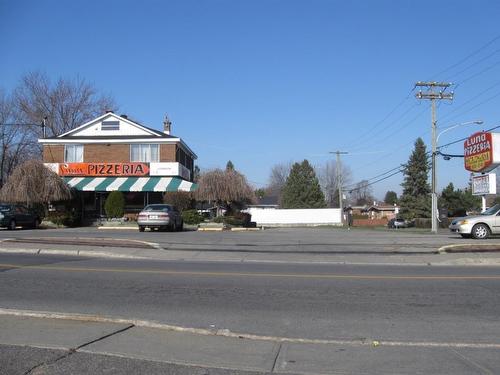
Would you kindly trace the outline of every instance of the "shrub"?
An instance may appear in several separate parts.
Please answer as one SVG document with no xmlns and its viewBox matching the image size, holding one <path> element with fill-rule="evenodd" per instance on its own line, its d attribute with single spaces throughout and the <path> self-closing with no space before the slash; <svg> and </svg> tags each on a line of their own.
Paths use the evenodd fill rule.
<svg viewBox="0 0 500 375">
<path fill-rule="evenodd" d="M 80 224 L 80 218 L 77 214 L 73 214 L 70 212 L 49 212 L 46 218 L 46 220 L 47 220 L 59 226 L 66 226 L 71 227 L 76 226 Z"/>
<path fill-rule="evenodd" d="M 124 213 L 124 207 L 125 203 L 123 193 L 119 191 L 112 191 L 107 198 L 105 202 L 105 210 L 107 217 L 114 218 L 118 218 L 123 217 Z"/>
<path fill-rule="evenodd" d="M 199 214 L 196 210 L 186 210 L 181 213 L 184 223 L 193 225 L 198 224 L 204 221 L 204 220 L 203 216 Z"/>
</svg>

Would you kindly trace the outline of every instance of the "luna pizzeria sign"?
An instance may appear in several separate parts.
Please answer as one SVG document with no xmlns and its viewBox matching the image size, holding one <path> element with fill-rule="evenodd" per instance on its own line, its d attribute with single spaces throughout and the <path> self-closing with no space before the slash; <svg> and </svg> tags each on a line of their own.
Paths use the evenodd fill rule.
<svg viewBox="0 0 500 375">
<path fill-rule="evenodd" d="M 487 172 L 497 167 L 500 163 L 500 149 L 499 138 L 500 134 L 487 132 L 477 132 L 466 139 L 464 143 L 464 161 L 465 169 L 474 172 Z"/>
<path fill-rule="evenodd" d="M 59 175 L 64 176 L 99 176 L 103 177 L 110 176 L 144 176 L 149 175 L 149 166 L 145 163 L 63 163 L 59 165 Z"/>
</svg>

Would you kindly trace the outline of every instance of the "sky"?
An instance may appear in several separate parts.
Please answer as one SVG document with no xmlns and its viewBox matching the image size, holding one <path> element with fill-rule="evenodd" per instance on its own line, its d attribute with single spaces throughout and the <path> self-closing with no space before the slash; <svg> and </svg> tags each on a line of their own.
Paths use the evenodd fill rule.
<svg viewBox="0 0 500 375">
<path fill-rule="evenodd" d="M 421 136 L 430 151 L 431 141 L 431 114 L 429 101 L 415 99 L 414 82 L 431 80 L 453 82 L 454 101 L 440 101 L 437 110 L 438 130 L 479 119 L 485 122 L 481 125 L 463 125 L 442 133 L 438 144 L 443 145 L 500 125 L 500 2 L 481 0 L 406 1 L 402 0 L 347 1 L 323 0 L 185 0 L 179 1 L 75 0 L 71 1 L 25 0 L 0 0 L 0 88 L 10 93 L 24 74 L 33 71 L 44 71 L 51 79 L 83 77 L 101 92 L 114 96 L 121 112 L 152 128 L 161 129 L 164 116 L 168 114 L 173 123 L 173 134 L 182 138 L 198 155 L 197 163 L 202 170 L 225 166 L 229 159 L 256 188 L 266 186 L 273 165 L 307 159 L 319 169 L 334 158 L 333 151 L 343 150 L 342 163 L 351 170 L 351 183 L 368 179 L 376 197 L 382 200 L 389 189 L 400 193 L 403 176 L 396 168 L 407 162 L 417 138 Z M 464 169 L 462 157 L 446 161 L 439 157 L 437 170 L 438 191 L 451 182 L 460 189 L 467 186 L 470 174 Z M 448 154 L 463 154 L 463 141 L 441 149 Z"/>
</svg>

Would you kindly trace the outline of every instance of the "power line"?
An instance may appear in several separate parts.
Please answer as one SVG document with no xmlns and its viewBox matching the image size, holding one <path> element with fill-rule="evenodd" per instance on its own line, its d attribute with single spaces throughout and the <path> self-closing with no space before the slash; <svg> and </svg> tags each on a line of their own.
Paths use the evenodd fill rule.
<svg viewBox="0 0 500 375">
<path fill-rule="evenodd" d="M 498 35 L 485 44 L 474 51 L 457 62 L 437 73 L 432 76 L 433 77 L 440 76 L 444 73 L 460 65 L 471 58 L 479 53 L 495 42 L 500 39 L 500 35 Z"/>
</svg>

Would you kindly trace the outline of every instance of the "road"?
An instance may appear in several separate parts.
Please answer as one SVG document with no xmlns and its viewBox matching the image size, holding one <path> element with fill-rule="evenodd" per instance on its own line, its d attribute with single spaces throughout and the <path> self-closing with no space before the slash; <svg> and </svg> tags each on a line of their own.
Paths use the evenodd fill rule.
<svg viewBox="0 0 500 375">
<path fill-rule="evenodd" d="M 500 269 L 491 267 L 445 267 L 308 265 L 223 263 L 209 262 L 204 263 L 182 262 L 114 260 L 41 256 L 4 255 L 0 256 L 0 307 L 4 308 L 92 314 L 148 320 L 185 327 L 227 329 L 236 332 L 296 338 L 323 339 L 370 339 L 387 341 L 500 343 L 500 326 L 497 319 L 500 306 Z"/>
<path fill-rule="evenodd" d="M 498 322 L 500 299 L 500 270 L 497 253 L 441 254 L 437 250 L 444 245 L 470 242 L 444 232 L 436 236 L 421 232 L 293 228 L 247 233 L 139 233 L 134 230 L 107 231 L 90 228 L 73 229 L 0 231 L 0 247 L 6 250 L 29 249 L 23 254 L 0 252 L 0 374 L 137 373 L 208 374 L 284 373 L 291 374 L 413 374 L 417 373 L 466 374 L 492 374 L 500 372 L 500 326 Z M 149 259 L 122 259 L 91 256 L 103 251 L 114 256 L 141 256 Z M 60 255 L 72 252 L 73 256 L 45 255 L 52 248 Z M 71 314 L 86 314 L 83 322 L 74 320 Z M 43 312 L 59 313 L 58 320 Z M 497 240 L 484 241 L 498 248 Z M 88 257 L 75 256 L 86 249 Z"/>
</svg>

